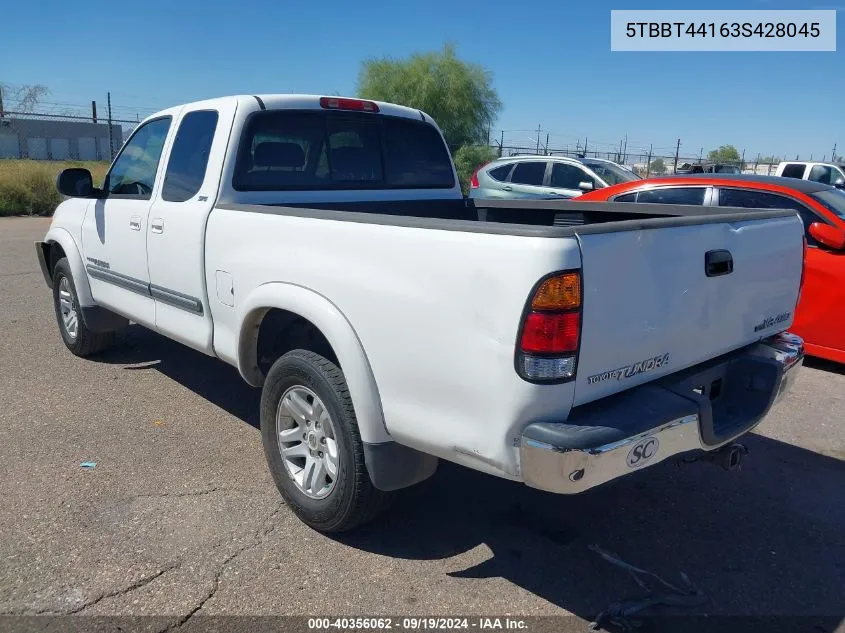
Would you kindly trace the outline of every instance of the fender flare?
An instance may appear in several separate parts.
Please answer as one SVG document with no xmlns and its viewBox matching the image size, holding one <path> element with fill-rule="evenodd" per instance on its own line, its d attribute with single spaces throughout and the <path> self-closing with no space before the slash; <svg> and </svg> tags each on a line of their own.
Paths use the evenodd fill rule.
<svg viewBox="0 0 845 633">
<path fill-rule="evenodd" d="M 51 227 L 42 241 L 49 244 L 57 243 L 62 247 L 70 266 L 80 308 L 96 306 L 91 292 L 89 281 L 80 250 L 72 236 L 66 229 L 59 227 Z"/>
<path fill-rule="evenodd" d="M 257 336 L 261 321 L 269 309 L 283 309 L 307 319 L 321 331 L 333 349 L 343 370 L 349 389 L 362 440 L 366 443 L 375 444 L 393 441 L 386 428 L 380 397 L 374 375 L 362 345 L 354 329 L 346 317 L 334 304 L 321 294 L 299 285 L 282 282 L 271 282 L 257 287 L 246 297 L 238 312 L 238 369 L 245 381 L 254 386 L 262 386 L 264 377 L 257 364 Z"/>
</svg>

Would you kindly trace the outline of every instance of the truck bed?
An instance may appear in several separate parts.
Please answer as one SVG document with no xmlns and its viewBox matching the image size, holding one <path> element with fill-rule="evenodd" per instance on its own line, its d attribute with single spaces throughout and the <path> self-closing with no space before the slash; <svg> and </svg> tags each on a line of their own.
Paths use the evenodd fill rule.
<svg viewBox="0 0 845 633">
<path fill-rule="evenodd" d="M 582 202 L 552 199 L 503 200 L 457 199 L 436 200 L 370 201 L 276 204 L 235 204 L 223 201 L 217 205 L 220 209 L 236 210 L 325 219 L 434 229 L 549 237 L 570 237 L 580 234 L 714 223 L 782 217 L 796 214 L 790 210 L 753 210 L 729 207 L 704 207 L 697 205 L 636 204 L 613 202 Z"/>
</svg>

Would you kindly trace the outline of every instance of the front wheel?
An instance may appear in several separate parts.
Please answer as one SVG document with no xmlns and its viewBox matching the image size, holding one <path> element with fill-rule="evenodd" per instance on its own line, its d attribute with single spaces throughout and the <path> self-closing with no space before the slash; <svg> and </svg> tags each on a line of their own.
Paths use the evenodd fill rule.
<svg viewBox="0 0 845 633">
<path fill-rule="evenodd" d="M 67 348 L 75 355 L 82 357 L 91 355 L 109 348 L 115 341 L 115 332 L 95 332 L 88 329 L 83 319 L 77 293 L 67 258 L 61 258 L 55 265 L 53 272 L 53 293 L 54 307 L 59 328 L 62 339 Z"/>
<path fill-rule="evenodd" d="M 316 530 L 327 533 L 349 530 L 373 519 L 384 507 L 392 495 L 376 489 L 369 478 L 364 459 L 363 446 L 349 392 L 342 371 L 328 359 L 307 350 L 295 350 L 285 354 L 275 362 L 268 373 L 262 392 L 260 417 L 264 451 L 271 473 L 280 492 L 288 505 L 302 521 Z"/>
</svg>

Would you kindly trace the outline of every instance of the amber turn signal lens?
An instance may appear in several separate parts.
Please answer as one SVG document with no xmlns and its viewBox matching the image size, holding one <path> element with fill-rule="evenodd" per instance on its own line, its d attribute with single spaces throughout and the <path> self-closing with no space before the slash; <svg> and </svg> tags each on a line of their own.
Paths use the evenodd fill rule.
<svg viewBox="0 0 845 633">
<path fill-rule="evenodd" d="M 531 306 L 533 310 L 566 310 L 578 308 L 581 304 L 581 296 L 580 275 L 576 273 L 567 273 L 544 280 L 533 297 Z"/>
</svg>

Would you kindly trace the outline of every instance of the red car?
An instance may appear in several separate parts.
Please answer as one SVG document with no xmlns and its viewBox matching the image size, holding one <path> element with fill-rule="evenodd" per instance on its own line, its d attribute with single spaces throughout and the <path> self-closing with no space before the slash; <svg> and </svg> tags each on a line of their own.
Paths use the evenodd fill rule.
<svg viewBox="0 0 845 633">
<path fill-rule="evenodd" d="M 577 201 L 602 201 L 679 204 L 757 208 L 795 209 L 804 222 L 807 244 L 803 288 L 791 331 L 804 338 L 808 354 L 845 364 L 845 191 L 817 182 L 787 178 L 735 175 L 711 175 L 705 174 L 656 178 L 629 182 L 593 191 L 578 197 Z"/>
</svg>

